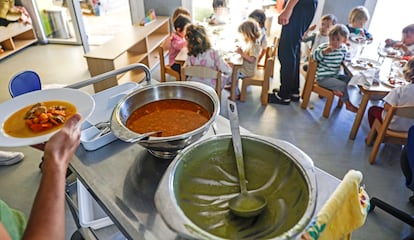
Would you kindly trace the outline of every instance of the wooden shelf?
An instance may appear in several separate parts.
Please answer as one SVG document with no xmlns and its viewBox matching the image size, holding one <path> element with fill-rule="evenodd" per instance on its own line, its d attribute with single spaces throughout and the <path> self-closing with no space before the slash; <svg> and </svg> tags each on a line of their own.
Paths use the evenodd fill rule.
<svg viewBox="0 0 414 240">
<path fill-rule="evenodd" d="M 169 17 L 163 16 L 158 16 L 156 20 L 146 26 L 141 26 L 135 25 L 126 31 L 119 34 L 109 41 L 88 53 L 84 55 L 87 61 L 90 74 L 94 76 L 135 63 L 142 63 L 146 65 L 152 70 L 159 63 L 158 52 L 158 47 L 170 34 Z M 125 74 L 94 84 L 95 93 L 114 86 L 122 82 L 129 81 L 140 82 L 145 76 L 143 71 L 138 70 L 134 70 Z"/>
<path fill-rule="evenodd" d="M 0 27 L 0 44 L 5 52 L 0 53 L 0 60 L 20 50 L 25 47 L 37 42 L 37 39 L 34 31 L 31 25 L 26 25 L 20 22 L 15 23 L 11 23 L 6 27 Z"/>
<path fill-rule="evenodd" d="M 160 44 L 162 42 L 170 35 L 166 34 L 152 34 L 147 37 L 147 46 L 148 51 L 152 51 L 157 48 Z"/>
</svg>

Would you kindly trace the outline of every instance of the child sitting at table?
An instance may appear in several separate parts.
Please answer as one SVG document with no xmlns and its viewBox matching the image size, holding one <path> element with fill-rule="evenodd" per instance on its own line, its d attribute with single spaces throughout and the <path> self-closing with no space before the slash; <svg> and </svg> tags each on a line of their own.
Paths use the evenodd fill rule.
<svg viewBox="0 0 414 240">
<path fill-rule="evenodd" d="M 243 62 L 238 71 L 238 77 L 236 81 L 241 78 L 249 77 L 254 76 L 255 72 L 256 72 L 258 59 L 260 55 L 261 51 L 261 47 L 259 42 L 260 36 L 260 29 L 258 23 L 255 21 L 250 20 L 246 20 L 238 27 L 238 31 L 242 36 L 245 43 L 245 47 L 237 46 L 236 50 L 235 52 L 239 54 L 242 58 Z M 227 85 L 224 89 L 231 90 L 231 85 Z M 238 99 L 240 91 L 237 87 L 236 93 Z M 235 85 L 238 86 L 238 84 Z"/>
<path fill-rule="evenodd" d="M 372 42 L 373 38 L 373 36 L 369 33 L 365 27 L 366 22 L 369 20 L 370 16 L 368 10 L 363 6 L 357 6 L 352 9 L 349 14 L 349 23 L 346 25 L 350 33 L 349 36 L 350 40 L 356 42 L 360 43 L 365 41 Z"/>
<path fill-rule="evenodd" d="M 346 106 L 346 109 L 355 113 L 359 110 L 350 102 L 347 89 L 348 83 L 350 79 L 348 76 L 340 74 L 341 65 L 347 53 L 347 47 L 344 41 L 348 38 L 349 32 L 346 26 L 342 24 L 336 24 L 329 32 L 329 42 L 319 45 L 312 54 L 312 56 L 318 63 L 316 74 L 317 83 L 322 87 L 332 90 L 335 95 L 339 96 Z"/>
<path fill-rule="evenodd" d="M 266 17 L 264 10 L 260 9 L 257 9 L 250 13 L 248 17 L 254 20 L 259 24 L 261 33 L 261 36 L 259 40 L 262 50 L 258 59 L 258 62 L 260 62 L 264 55 L 265 55 L 268 43 L 268 42 L 265 25 Z"/>
<path fill-rule="evenodd" d="M 174 21 L 174 26 L 175 32 L 171 35 L 170 39 L 171 43 L 170 42 L 169 60 L 169 64 L 173 70 L 179 73 L 180 75 L 180 64 L 176 63 L 175 64 L 175 59 L 178 54 L 181 50 L 186 44 L 185 37 L 185 33 L 187 25 L 191 24 L 191 22 L 189 18 L 183 15 L 179 15 Z"/>
<path fill-rule="evenodd" d="M 392 47 L 396 49 L 400 49 L 402 50 L 404 54 L 402 55 L 406 56 L 410 56 L 414 55 L 414 24 L 411 24 L 403 28 L 402 33 L 402 37 L 401 41 L 396 41 L 391 39 L 387 39 L 385 40 L 386 46 L 384 47 Z"/>
<path fill-rule="evenodd" d="M 179 7 L 175 9 L 171 18 L 171 24 L 173 24 L 175 20 L 179 15 L 183 15 L 191 19 L 191 14 L 189 10 L 183 7 Z M 164 50 L 164 51 L 168 51 L 170 49 L 171 41 L 171 34 L 164 42 L 162 46 Z"/>
<path fill-rule="evenodd" d="M 314 31 L 316 28 L 316 24 L 315 24 L 308 28 L 308 29 L 304 34 L 302 38 L 302 42 L 307 43 L 307 42 L 311 42 L 311 52 L 313 52 L 320 44 L 325 43 L 329 41 L 329 37 L 328 34 L 330 29 L 336 24 L 337 20 L 336 16 L 332 14 L 327 14 L 323 16 L 322 16 L 320 20 L 320 24 L 319 29 L 318 31 Z M 303 66 L 303 70 L 307 71 L 307 67 L 308 63 L 306 61 Z"/>
<path fill-rule="evenodd" d="M 223 79 L 221 88 L 223 88 L 225 83 L 229 82 L 229 76 L 231 76 L 231 68 L 223 59 L 220 55 L 218 51 L 212 48 L 211 44 L 204 27 L 200 25 L 191 24 L 187 28 L 185 37 L 187 42 L 188 56 L 184 65 L 187 66 L 203 66 L 211 68 L 215 70 L 219 70 L 224 74 L 222 78 Z M 192 77 L 191 80 L 203 83 L 215 88 L 218 79 L 211 79 Z"/>
<path fill-rule="evenodd" d="M 371 128 L 376 118 L 381 122 L 385 118 L 386 112 L 392 106 L 410 106 L 414 105 L 414 57 L 405 65 L 404 70 L 404 78 L 411 83 L 410 84 L 392 89 L 383 99 L 384 103 L 384 107 L 377 106 L 373 106 L 369 108 L 368 113 L 368 121 Z M 397 116 L 394 116 L 390 123 L 389 128 L 395 131 L 407 131 L 414 123 L 414 119 L 405 118 Z"/>
</svg>

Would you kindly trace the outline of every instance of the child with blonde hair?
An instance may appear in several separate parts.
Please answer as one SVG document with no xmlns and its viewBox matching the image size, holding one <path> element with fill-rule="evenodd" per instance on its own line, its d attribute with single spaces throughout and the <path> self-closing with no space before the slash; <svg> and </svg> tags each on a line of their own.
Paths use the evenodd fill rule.
<svg viewBox="0 0 414 240">
<path fill-rule="evenodd" d="M 411 24 L 403 28 L 401 41 L 391 40 L 393 39 L 385 39 L 386 47 L 392 47 L 396 49 L 400 49 L 403 53 L 404 56 L 410 56 L 414 55 L 414 24 Z"/>
<path fill-rule="evenodd" d="M 189 19 L 191 19 L 191 14 L 189 10 L 183 7 L 179 7 L 174 10 L 174 11 L 171 18 L 171 24 L 174 25 L 174 22 L 177 17 L 181 15 L 185 16 Z M 171 43 L 171 37 L 174 32 L 174 28 L 173 31 L 169 37 L 163 42 L 162 47 L 165 50 L 163 51 L 167 51 L 170 49 Z"/>
<path fill-rule="evenodd" d="M 316 74 L 316 78 L 319 85 L 325 88 L 332 90 L 335 95 L 339 96 L 346 106 L 346 109 L 355 113 L 359 110 L 350 102 L 347 89 L 350 78 L 346 75 L 340 74 L 341 65 L 348 51 L 348 49 L 345 43 L 346 39 L 348 38 L 349 32 L 346 26 L 342 24 L 336 24 L 329 32 L 329 42 L 319 45 L 312 54 L 312 56 L 318 63 Z"/>
<path fill-rule="evenodd" d="M 320 44 L 325 43 L 329 41 L 329 37 L 328 34 L 330 29 L 336 24 L 337 20 L 336 16 L 332 14 L 327 14 L 323 16 L 322 16 L 320 20 L 320 24 L 319 29 L 318 31 L 314 31 L 316 28 L 316 24 L 315 24 L 308 28 L 308 29 L 304 34 L 302 38 L 302 42 L 306 43 L 310 42 L 311 44 L 310 52 L 313 52 Z M 308 66 L 308 52 L 306 55 L 306 61 L 303 65 L 303 70 L 307 72 Z"/>
<path fill-rule="evenodd" d="M 171 19 L 174 23 L 174 21 L 179 15 L 183 15 L 189 17 L 187 18 L 191 18 L 191 14 L 189 10 L 183 7 L 177 7 L 174 11 Z"/>
<path fill-rule="evenodd" d="M 310 42 L 311 44 L 311 51 L 315 50 L 320 44 L 325 43 L 329 41 L 329 30 L 337 23 L 337 19 L 335 15 L 331 14 L 327 14 L 323 16 L 322 16 L 320 20 L 320 25 L 318 31 L 314 31 L 316 28 L 316 24 L 315 24 L 308 28 L 308 29 L 304 34 L 302 38 L 302 42 Z"/>
<path fill-rule="evenodd" d="M 203 66 L 208 67 L 212 69 L 221 71 L 224 74 L 221 88 L 223 88 L 225 83 L 228 82 L 232 70 L 230 66 L 224 61 L 222 57 L 217 50 L 213 49 L 204 27 L 200 25 L 191 24 L 187 28 L 185 37 L 187 42 L 188 56 L 184 65 L 187 66 Z M 195 81 L 203 83 L 209 85 L 215 89 L 217 83 L 217 79 L 212 79 L 192 77 L 190 81 Z"/>
<path fill-rule="evenodd" d="M 370 19 L 370 15 L 367 9 L 363 6 L 357 6 L 352 9 L 349 14 L 349 23 L 346 25 L 350 33 L 349 37 L 350 37 L 351 40 L 362 41 L 367 41 L 372 42 L 373 38 L 372 34 L 369 33 L 365 27 L 365 25 L 368 21 Z"/>
<path fill-rule="evenodd" d="M 246 20 L 238 27 L 238 31 L 242 36 L 245 43 L 245 47 L 237 46 L 235 53 L 239 53 L 243 60 L 242 66 L 239 68 L 238 75 L 238 79 L 241 78 L 250 77 L 254 75 L 256 71 L 258 59 L 262 50 L 260 44 L 259 40 L 261 35 L 260 32 L 260 28 L 257 22 L 252 20 Z M 240 91 L 237 87 L 236 92 L 237 96 L 239 96 Z M 227 85 L 224 89 L 230 89 L 231 86 Z"/>
</svg>

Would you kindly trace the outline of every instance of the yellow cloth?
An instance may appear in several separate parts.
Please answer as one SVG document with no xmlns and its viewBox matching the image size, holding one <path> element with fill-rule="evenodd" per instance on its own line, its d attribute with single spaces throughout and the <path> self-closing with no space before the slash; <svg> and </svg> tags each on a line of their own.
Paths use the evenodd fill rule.
<svg viewBox="0 0 414 240">
<path fill-rule="evenodd" d="M 22 15 L 21 12 L 20 12 L 14 8 L 15 0 L 0 0 L 0 18 L 6 19 L 9 21 L 17 21 L 21 16 Z"/>
<path fill-rule="evenodd" d="M 364 224 L 369 208 L 369 199 L 367 194 L 363 188 L 359 186 L 362 179 L 362 173 L 351 169 L 344 177 L 342 181 L 332 195 L 321 209 L 313 223 L 302 236 L 302 239 L 312 239 L 326 240 L 346 239 L 355 230 Z"/>
</svg>

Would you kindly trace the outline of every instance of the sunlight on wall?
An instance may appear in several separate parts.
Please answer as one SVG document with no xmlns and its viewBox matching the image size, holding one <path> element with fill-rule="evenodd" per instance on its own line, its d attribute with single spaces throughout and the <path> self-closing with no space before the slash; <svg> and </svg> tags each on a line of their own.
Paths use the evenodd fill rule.
<svg viewBox="0 0 414 240">
<path fill-rule="evenodd" d="M 374 14 L 372 14 L 372 21 L 370 26 L 369 31 L 373 36 L 375 40 L 383 41 L 387 38 L 391 38 L 395 40 L 400 40 L 401 38 L 402 29 L 406 26 L 414 23 L 413 13 L 414 5 L 414 0 L 393 0 L 395 1 L 378 0 L 375 10 Z"/>
</svg>

